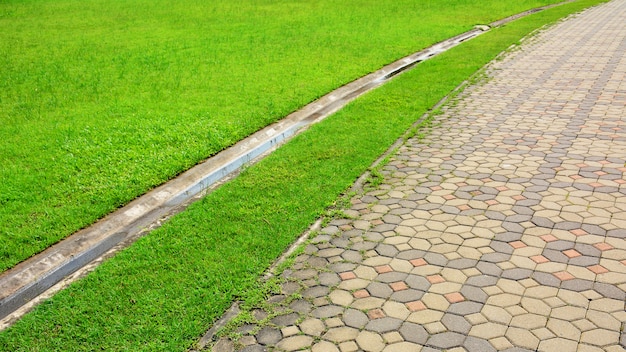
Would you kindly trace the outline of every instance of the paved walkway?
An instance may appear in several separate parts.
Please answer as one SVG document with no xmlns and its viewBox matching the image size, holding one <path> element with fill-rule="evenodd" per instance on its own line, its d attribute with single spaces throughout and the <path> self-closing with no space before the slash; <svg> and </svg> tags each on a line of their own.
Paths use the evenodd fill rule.
<svg viewBox="0 0 626 352">
<path fill-rule="evenodd" d="M 212 350 L 273 351 L 445 351 L 612 351 L 625 351 L 626 226 L 626 1 L 620 0 L 590 10 L 555 27 L 524 44 L 522 49 L 493 64 L 487 73 L 491 79 L 468 90 L 438 118 L 425 139 L 410 139 L 384 169 L 385 181 L 376 189 L 354 197 L 351 208 L 344 211 L 354 218 L 333 220 L 284 274 L 283 294 L 271 298 L 266 309 L 252 312 L 261 323 L 241 326 L 242 337 L 237 341 L 221 340 Z"/>
</svg>

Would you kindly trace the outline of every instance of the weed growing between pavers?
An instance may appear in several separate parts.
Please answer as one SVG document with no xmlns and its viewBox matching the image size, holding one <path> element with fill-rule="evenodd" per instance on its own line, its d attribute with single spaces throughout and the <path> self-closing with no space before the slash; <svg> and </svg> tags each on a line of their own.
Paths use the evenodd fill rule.
<svg viewBox="0 0 626 352">
<path fill-rule="evenodd" d="M 598 1 L 581 1 L 532 16 L 486 34 L 429 61 L 360 99 L 292 141 L 267 159 L 249 168 L 237 178 L 175 217 L 171 221 L 104 264 L 93 273 L 38 307 L 7 331 L 0 333 L 0 345 L 6 351 L 73 351 L 98 349 L 111 350 L 182 351 L 193 345 L 204 331 L 237 299 L 251 295 L 266 295 L 258 286 L 257 278 L 284 249 L 301 233 L 416 120 L 445 95 L 503 50 L 533 29 Z"/>
</svg>

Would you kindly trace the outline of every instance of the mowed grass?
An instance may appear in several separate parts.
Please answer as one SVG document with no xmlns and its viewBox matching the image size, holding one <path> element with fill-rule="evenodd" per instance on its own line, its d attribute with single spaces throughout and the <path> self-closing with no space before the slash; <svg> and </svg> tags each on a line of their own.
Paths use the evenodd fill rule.
<svg viewBox="0 0 626 352">
<path fill-rule="evenodd" d="M 250 167 L 238 177 L 193 205 L 160 228 L 103 264 L 93 273 L 39 306 L 12 327 L 0 334 L 0 348 L 6 351 L 82 351 L 86 350 L 183 351 L 193 346 L 200 336 L 230 305 L 233 300 L 259 294 L 258 277 L 281 252 L 304 230 L 392 143 L 435 103 L 502 51 L 531 31 L 568 14 L 598 3 L 602 0 L 583 0 L 533 15 L 479 37 L 428 61 L 352 103 L 344 109 L 293 140 L 266 159 Z"/>
<path fill-rule="evenodd" d="M 332 90 L 405 55 L 483 23 L 557 0 L 483 0 L 478 6 L 474 0 L 423 1 L 417 0 L 291 1 L 259 0 L 168 1 L 164 0 L 6 0 L 0 2 L 0 181 L 0 272 L 42 250 L 242 138 Z"/>
</svg>

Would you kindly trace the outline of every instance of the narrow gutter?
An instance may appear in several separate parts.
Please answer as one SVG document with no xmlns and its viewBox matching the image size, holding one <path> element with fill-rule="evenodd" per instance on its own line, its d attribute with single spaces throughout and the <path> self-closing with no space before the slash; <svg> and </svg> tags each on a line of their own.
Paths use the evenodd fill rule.
<svg viewBox="0 0 626 352">
<path fill-rule="evenodd" d="M 171 216 L 181 211 L 190 203 L 200 198 L 223 181 L 237 173 L 243 166 L 257 161 L 311 125 L 328 117 L 356 98 L 372 90 L 401 73 L 422 62 L 484 33 L 494 26 L 500 26 L 518 18 L 558 5 L 558 4 L 530 10 L 486 26 L 480 26 L 401 59 L 335 90 L 275 123 L 259 131 L 177 177 L 140 197 L 89 227 L 79 231 L 0 275 L 0 331 L 12 324 L 36 304 L 85 274 L 105 258 L 126 247 Z"/>
</svg>

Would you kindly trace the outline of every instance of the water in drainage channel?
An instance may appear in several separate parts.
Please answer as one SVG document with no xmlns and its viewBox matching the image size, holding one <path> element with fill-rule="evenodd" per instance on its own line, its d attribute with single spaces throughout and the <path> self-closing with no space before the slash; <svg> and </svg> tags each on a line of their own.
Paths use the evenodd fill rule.
<svg viewBox="0 0 626 352">
<path fill-rule="evenodd" d="M 105 258 L 126 247 L 170 216 L 182 210 L 188 204 L 201 196 L 221 181 L 233 174 L 243 166 L 257 160 L 314 123 L 322 120 L 361 95 L 379 86 L 396 75 L 423 61 L 452 48 L 489 30 L 491 26 L 478 26 L 473 29 L 392 63 L 375 72 L 339 88 L 280 121 L 265 128 L 163 185 L 158 187 L 86 229 L 80 231 L 35 256 L 0 275 L 0 330 L 9 326 L 35 305 L 86 273 Z M 552 5 L 527 11 L 493 23 L 501 26 L 517 18 L 557 5 Z"/>
</svg>

